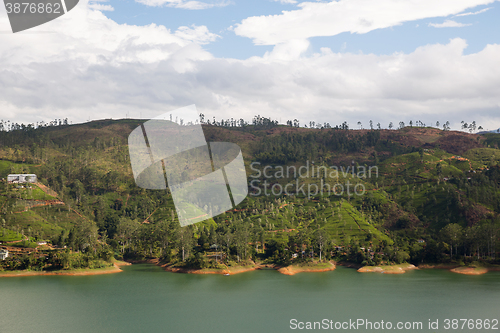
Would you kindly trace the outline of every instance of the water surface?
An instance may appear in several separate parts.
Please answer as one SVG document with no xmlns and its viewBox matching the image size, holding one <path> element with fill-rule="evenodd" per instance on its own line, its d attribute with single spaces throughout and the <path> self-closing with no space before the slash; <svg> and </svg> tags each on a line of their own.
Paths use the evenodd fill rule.
<svg viewBox="0 0 500 333">
<path fill-rule="evenodd" d="M 166 332 L 291 332 L 290 320 L 315 322 L 326 319 L 338 322 L 361 319 L 377 322 L 423 322 L 423 329 L 418 332 L 458 332 L 462 330 L 444 330 L 443 320 L 457 318 L 488 319 L 500 319 L 500 272 L 492 272 L 478 277 L 454 274 L 444 270 L 418 270 L 399 275 L 388 275 L 376 273 L 358 273 L 353 269 L 338 267 L 335 271 L 320 273 L 303 273 L 292 276 L 283 275 L 275 271 L 254 271 L 232 276 L 181 274 L 166 272 L 154 265 L 143 264 L 124 267 L 124 273 L 88 276 L 43 276 L 0 278 L 0 332 Z M 428 330 L 428 320 L 439 320 L 440 330 Z M 359 332 L 380 330 L 368 330 L 360 328 Z M 471 333 L 478 330 L 463 330 Z"/>
</svg>

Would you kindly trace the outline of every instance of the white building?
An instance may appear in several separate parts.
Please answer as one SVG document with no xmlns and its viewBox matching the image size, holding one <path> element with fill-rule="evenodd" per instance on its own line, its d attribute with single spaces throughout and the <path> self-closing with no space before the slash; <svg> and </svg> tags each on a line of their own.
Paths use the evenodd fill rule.
<svg viewBox="0 0 500 333">
<path fill-rule="evenodd" d="M 7 182 L 10 183 L 33 183 L 37 182 L 37 176 L 34 174 L 9 174 L 7 177 Z"/>
<path fill-rule="evenodd" d="M 8 251 L 4 249 L 0 249 L 0 260 L 4 260 L 9 256 L 9 252 Z"/>
</svg>

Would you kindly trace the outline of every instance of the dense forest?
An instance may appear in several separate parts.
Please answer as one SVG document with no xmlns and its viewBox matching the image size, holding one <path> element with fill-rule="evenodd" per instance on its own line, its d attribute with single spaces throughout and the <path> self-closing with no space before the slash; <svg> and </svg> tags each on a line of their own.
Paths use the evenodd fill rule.
<svg viewBox="0 0 500 333">
<path fill-rule="evenodd" d="M 278 265 L 321 260 L 347 261 L 365 265 L 409 262 L 414 264 L 446 262 L 467 263 L 477 261 L 496 263 L 500 222 L 500 166 L 499 134 L 472 134 L 476 129 L 476 123 L 462 123 L 463 132 L 451 131 L 447 121 L 442 129 L 427 127 L 421 122 L 407 126 L 401 121 L 398 129 L 384 129 L 370 121 L 370 129 L 353 129 L 345 122 L 338 126 L 311 123 L 303 128 L 296 119 L 281 125 L 271 119 L 258 116 L 249 124 L 243 120 L 207 121 L 200 115 L 207 141 L 227 141 L 236 143 L 242 148 L 249 181 L 249 195 L 238 207 L 214 218 L 186 227 L 180 227 L 169 190 L 145 190 L 136 186 L 131 171 L 127 142 L 128 134 L 144 121 L 131 119 L 97 121 L 73 125 L 64 120 L 27 126 L 15 124 L 3 125 L 0 131 L 0 230 L 0 241 L 11 248 L 19 248 L 19 252 L 0 263 L 0 269 L 104 267 L 113 258 L 131 260 L 155 259 L 182 267 L 215 268 L 261 262 Z M 13 173 L 32 173 L 37 175 L 39 183 L 25 186 L 7 183 L 6 175 Z M 280 170 L 295 171 L 308 165 L 306 177 Z M 46 247 L 37 246 L 41 242 L 48 242 Z"/>
</svg>

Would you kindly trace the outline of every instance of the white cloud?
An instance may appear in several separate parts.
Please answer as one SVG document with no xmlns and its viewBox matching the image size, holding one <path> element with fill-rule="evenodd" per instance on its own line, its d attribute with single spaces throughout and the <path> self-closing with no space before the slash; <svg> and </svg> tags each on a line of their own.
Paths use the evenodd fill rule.
<svg viewBox="0 0 500 333">
<path fill-rule="evenodd" d="M 483 13 L 491 9 L 492 9 L 492 7 L 488 7 L 490 8 L 486 8 L 475 12 L 469 12 L 456 15 L 454 16 L 456 17 L 467 16 L 471 15 L 475 15 Z"/>
<path fill-rule="evenodd" d="M 340 50 L 340 52 L 345 52 L 345 51 L 347 47 L 347 43 L 345 42 L 344 42 L 341 47 Z"/>
<path fill-rule="evenodd" d="M 442 0 L 438 1 L 432 0 L 407 1 L 395 0 L 340 0 L 326 3 L 320 2 L 304 2 L 297 5 L 301 9 L 289 11 L 283 11 L 281 15 L 256 16 L 247 18 L 235 27 L 234 31 L 238 35 L 250 38 L 258 45 L 274 45 L 297 39 L 306 39 L 317 36 L 333 36 L 343 32 L 360 33 L 366 33 L 374 30 L 398 25 L 404 22 L 427 18 L 447 16 L 457 14 L 469 8 L 491 3 L 496 0 Z"/>
<path fill-rule="evenodd" d="M 282 60 L 287 61 L 297 59 L 303 55 L 309 48 L 310 44 L 308 40 L 291 40 L 286 43 L 281 44 L 277 45 L 273 48 L 272 52 L 266 52 L 263 59 L 272 60 L 277 60 L 281 61 Z"/>
<path fill-rule="evenodd" d="M 465 24 L 461 23 L 451 20 L 445 20 L 444 22 L 439 24 L 437 23 L 430 23 L 427 25 L 432 27 L 439 28 L 444 28 L 459 27 L 464 27 L 473 25 L 471 24 Z"/>
<path fill-rule="evenodd" d="M 216 40 L 219 36 L 215 34 L 209 32 L 208 28 L 205 26 L 197 26 L 193 25 L 192 28 L 184 26 L 179 27 L 177 31 L 175 32 L 175 36 L 182 38 L 180 39 L 191 41 L 200 44 L 207 44 Z"/>
<path fill-rule="evenodd" d="M 136 2 L 149 6 L 156 6 L 154 7 L 163 6 L 177 8 L 192 10 L 199 10 L 211 8 L 216 7 L 221 7 L 226 6 L 231 3 L 227 1 L 221 1 L 213 3 L 201 2 L 202 1 L 180 0 L 136 0 Z"/>
<path fill-rule="evenodd" d="M 322 48 L 320 53 L 310 54 L 308 39 L 297 39 L 277 46 L 264 56 L 242 60 L 215 58 L 199 45 L 217 38 L 204 27 L 183 27 L 174 32 L 158 25 L 138 26 L 118 24 L 107 18 L 99 11 L 89 9 L 87 2 L 81 2 L 77 7 L 59 19 L 26 33 L 0 35 L 0 117 L 14 121 L 33 122 L 67 117 L 75 123 L 92 119 L 134 117 L 150 118 L 169 110 L 194 103 L 207 116 L 250 119 L 256 114 L 284 120 L 297 118 L 302 122 L 311 120 L 336 124 L 346 120 L 353 126 L 359 119 L 366 126 L 368 118 L 385 126 L 390 122 L 421 120 L 425 122 L 475 120 L 482 126 L 500 127 L 499 113 L 500 109 L 500 44 L 489 45 L 477 53 L 465 55 L 466 40 L 456 38 L 447 43 L 422 46 L 410 53 L 397 53 L 389 55 L 358 54 L 334 52 L 328 48 Z M 7 17 L 0 12 L 0 24 L 8 24 Z"/>
<path fill-rule="evenodd" d="M 271 0 L 275 2 L 280 2 L 282 4 L 295 4 L 298 2 L 295 0 Z"/>
<path fill-rule="evenodd" d="M 89 3 L 89 8 L 94 10 L 105 11 L 114 11 L 114 8 L 110 5 L 106 5 L 91 3 L 90 5 Z"/>
<path fill-rule="evenodd" d="M 95 4 L 84 0 L 71 11 L 55 20 L 21 33 L 1 35 L 0 53 L 2 60 L 1 68 L 7 69 L 32 63 L 54 63 L 59 61 L 74 62 L 76 67 L 80 66 L 87 67 L 100 64 L 117 65 L 124 63 L 154 63 L 171 57 L 184 48 L 189 47 L 193 53 L 192 58 L 206 58 L 212 56 L 198 45 L 205 44 L 215 39 L 217 35 L 210 33 L 205 26 L 182 27 L 174 33 L 164 27 L 153 24 L 145 26 L 136 26 L 124 24 L 119 24 L 109 19 L 100 12 L 92 9 Z M 10 30 L 8 19 L 6 15 L 0 15 L 0 30 Z M 40 34 L 47 31 L 52 32 L 48 34 Z M 191 47 L 192 42 L 197 45 Z"/>
</svg>

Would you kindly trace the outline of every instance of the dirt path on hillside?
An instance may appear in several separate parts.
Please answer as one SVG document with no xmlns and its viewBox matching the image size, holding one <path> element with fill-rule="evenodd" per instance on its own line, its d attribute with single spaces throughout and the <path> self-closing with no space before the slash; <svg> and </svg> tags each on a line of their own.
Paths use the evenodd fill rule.
<svg viewBox="0 0 500 333">
<path fill-rule="evenodd" d="M 57 192 L 38 182 L 37 183 L 33 183 L 37 186 L 45 193 L 50 196 L 55 197 L 59 196 L 58 195 Z"/>
<path fill-rule="evenodd" d="M 20 211 L 12 212 L 17 214 L 25 212 L 31 209 L 31 208 L 47 206 L 52 205 L 65 205 L 65 203 L 59 200 L 24 200 L 25 206 L 24 210 Z"/>
<path fill-rule="evenodd" d="M 35 207 L 39 207 L 53 205 L 66 205 L 66 203 L 61 200 L 57 199 L 53 200 L 25 200 L 26 204 L 25 208 L 23 211 L 15 212 L 13 213 L 21 213 L 25 212 L 30 209 Z M 58 194 L 54 191 L 46 186 L 40 183 L 33 183 L 37 186 L 46 194 L 57 198 Z M 69 210 L 70 209 L 76 214 L 80 217 L 86 220 L 88 220 L 87 218 L 82 215 L 72 207 L 68 206 Z"/>
</svg>

